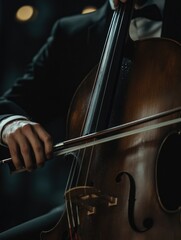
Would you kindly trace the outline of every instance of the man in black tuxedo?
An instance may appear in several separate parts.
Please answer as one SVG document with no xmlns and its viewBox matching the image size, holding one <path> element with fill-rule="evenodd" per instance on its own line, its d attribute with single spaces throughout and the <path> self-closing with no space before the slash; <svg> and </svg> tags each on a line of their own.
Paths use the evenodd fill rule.
<svg viewBox="0 0 181 240">
<path fill-rule="evenodd" d="M 91 69 L 98 63 L 103 46 L 110 18 L 112 12 L 107 2 L 97 11 L 90 14 L 73 16 L 58 20 L 55 24 L 50 37 L 32 61 L 27 71 L 0 99 L 0 135 L 1 145 L 8 145 L 15 167 L 20 170 L 23 164 L 19 156 L 22 155 L 26 169 L 31 171 L 35 167 L 34 160 L 39 167 L 44 163 L 45 158 L 50 158 L 52 154 L 53 144 L 53 140 L 56 142 L 55 138 L 50 136 L 44 128 L 48 122 L 50 122 L 59 117 L 65 119 L 71 99 L 77 87 Z M 181 4 L 175 2 L 174 7 L 176 13 L 172 19 L 169 14 L 173 14 L 173 8 L 169 0 L 166 0 L 164 12 L 168 14 L 163 16 L 163 27 L 162 36 L 172 38 L 178 41 L 181 39 L 178 25 L 176 24 L 175 19 L 178 20 L 178 10 Z M 33 148 L 35 159 L 31 162 L 32 157 L 30 153 Z M 63 132 L 61 139 L 65 137 Z M 59 108 L 57 111 L 56 105 Z M 165 0 L 159 0 L 162 2 Z M 21 131 L 16 130 L 21 129 Z"/>
<path fill-rule="evenodd" d="M 78 15 L 64 18 L 57 21 L 54 26 L 50 36 L 47 41 L 34 58 L 27 71 L 0 99 L 0 132 L 2 148 L 5 144 L 9 148 L 13 163 L 16 169 L 19 170 L 23 167 L 28 171 L 32 171 L 38 166 L 42 166 L 46 159 L 52 158 L 53 144 L 65 138 L 66 118 L 70 102 L 76 89 L 87 74 L 99 61 L 100 57 L 112 13 L 110 6 L 107 1 L 100 9 L 93 13 L 85 15 Z M 39 239 L 39 234 L 40 230 L 44 229 L 43 226 L 49 226 L 56 221 L 52 216 L 56 216 L 60 214 L 61 208 L 54 210 L 45 221 L 41 217 L 36 220 L 0 234 L 0 239 L 19 239 Z M 175 24 L 175 20 L 179 21 L 179 14 L 181 11 L 181 4 L 179 0 L 171 4 L 171 0 L 165 0 L 165 5 L 163 11 L 163 21 L 162 36 L 168 37 L 180 41 L 181 39 L 181 33 Z M 47 125 L 55 120 L 53 119 L 61 119 L 62 124 L 60 133 L 57 137 L 57 130 L 55 130 L 60 128 L 55 126 L 55 129 L 49 131 Z M 137 1 L 137 7 L 142 8 L 140 2 L 144 5 L 150 1 Z M 111 6 L 117 8 L 118 0 Z M 149 2 L 160 2 L 158 0 Z M 32 226 L 33 232 L 30 231 L 31 227 Z M 112 0 L 109 1 L 113 4 Z"/>
</svg>

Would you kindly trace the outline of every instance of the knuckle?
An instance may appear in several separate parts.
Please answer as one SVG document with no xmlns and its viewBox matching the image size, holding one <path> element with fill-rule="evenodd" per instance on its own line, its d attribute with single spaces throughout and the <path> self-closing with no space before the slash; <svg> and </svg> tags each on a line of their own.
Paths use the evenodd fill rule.
<svg viewBox="0 0 181 240">
<path fill-rule="evenodd" d="M 35 148 L 35 152 L 39 154 L 40 153 L 42 152 L 42 148 L 41 144 L 36 144 Z"/>
<path fill-rule="evenodd" d="M 18 150 L 16 148 L 12 147 L 11 146 L 11 151 L 10 149 L 12 157 L 15 156 L 19 155 L 18 154 Z"/>
<path fill-rule="evenodd" d="M 21 151 L 23 156 L 26 155 L 30 154 L 30 150 L 28 145 L 26 144 L 25 144 L 21 147 Z"/>
<path fill-rule="evenodd" d="M 13 133 L 9 133 L 9 134 L 3 136 L 3 140 L 8 144 L 9 148 L 13 148 L 14 144 L 14 134 Z"/>
<path fill-rule="evenodd" d="M 21 128 L 22 130 L 26 132 L 31 131 L 32 131 L 32 127 L 31 124 L 28 123 L 24 124 Z"/>
<path fill-rule="evenodd" d="M 50 144 L 52 144 L 52 138 L 48 133 L 45 137 L 45 143 Z"/>
<path fill-rule="evenodd" d="M 33 122 L 32 125 L 33 125 L 35 129 L 37 129 L 41 128 L 41 124 L 36 122 Z"/>
</svg>

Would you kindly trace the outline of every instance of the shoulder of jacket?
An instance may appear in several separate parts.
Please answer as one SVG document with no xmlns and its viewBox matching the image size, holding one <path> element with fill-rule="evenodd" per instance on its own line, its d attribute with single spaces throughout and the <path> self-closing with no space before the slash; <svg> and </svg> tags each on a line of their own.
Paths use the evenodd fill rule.
<svg viewBox="0 0 181 240">
<path fill-rule="evenodd" d="M 81 31 L 94 24 L 97 24 L 106 17 L 107 10 L 106 12 L 107 6 L 105 3 L 104 5 L 97 10 L 97 11 L 86 14 L 80 14 L 69 16 L 64 17 L 57 20 L 54 25 L 52 31 L 52 35 L 56 35 L 62 32 L 67 33 L 77 32 Z"/>
</svg>

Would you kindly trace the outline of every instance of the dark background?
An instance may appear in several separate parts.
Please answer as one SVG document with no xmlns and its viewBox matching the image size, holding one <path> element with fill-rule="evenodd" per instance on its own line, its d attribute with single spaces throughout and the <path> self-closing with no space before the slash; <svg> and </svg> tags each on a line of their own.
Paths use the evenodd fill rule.
<svg viewBox="0 0 181 240">
<path fill-rule="evenodd" d="M 24 71 L 27 65 L 45 41 L 51 30 L 53 24 L 58 18 L 69 15 L 81 13 L 83 8 L 90 5 L 99 8 L 105 0 L 21 0 L 0 0 L 0 62 L 1 66 L 0 71 L 0 94 L 2 94 Z M 60 159 L 60 161 L 54 160 L 46 164 L 46 166 L 31 173 L 22 173 L 10 175 L 8 167 L 0 166 L 0 232 L 27 220 L 31 219 L 42 214 L 46 213 L 53 208 L 59 205 L 63 202 L 63 195 L 69 171 L 69 164 L 65 164 L 65 159 Z M 22 5 L 31 5 L 35 7 L 37 11 L 36 16 L 29 21 L 25 22 L 20 22 L 15 19 L 16 12 Z M 1 158 L 1 151 L 0 153 L 0 160 Z"/>
</svg>

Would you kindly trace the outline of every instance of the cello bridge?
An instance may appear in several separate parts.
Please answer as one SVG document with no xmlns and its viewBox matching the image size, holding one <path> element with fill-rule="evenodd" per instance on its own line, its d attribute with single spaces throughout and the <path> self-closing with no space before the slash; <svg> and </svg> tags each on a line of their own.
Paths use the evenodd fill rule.
<svg viewBox="0 0 181 240">
<path fill-rule="evenodd" d="M 66 201 L 67 201 L 77 205 L 76 206 L 82 207 L 82 208 L 86 209 L 87 213 L 87 215 L 91 215 L 96 214 L 96 208 L 102 205 L 104 205 L 108 207 L 116 206 L 117 204 L 117 197 L 102 194 L 101 191 L 93 187 L 87 186 L 80 186 L 78 187 L 72 188 L 70 189 L 65 193 L 65 197 Z"/>
</svg>

